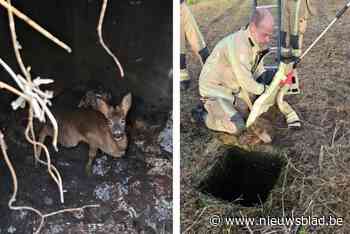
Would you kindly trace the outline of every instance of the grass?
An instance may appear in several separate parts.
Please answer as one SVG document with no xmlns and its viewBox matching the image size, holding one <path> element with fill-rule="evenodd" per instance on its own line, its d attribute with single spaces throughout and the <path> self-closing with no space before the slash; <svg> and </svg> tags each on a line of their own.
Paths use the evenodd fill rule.
<svg viewBox="0 0 350 234">
<path fill-rule="evenodd" d="M 189 121 L 190 117 L 190 111 L 198 102 L 199 98 L 197 81 L 201 68 L 195 56 L 189 53 L 189 72 L 193 79 L 192 87 L 187 91 L 182 93 L 181 104 L 181 220 L 182 230 L 188 233 L 246 233 L 297 233 L 301 234 L 326 233 L 350 233 L 350 109 L 347 105 L 350 101 L 350 93 L 348 50 L 350 43 L 344 31 L 350 30 L 350 25 L 345 23 L 350 21 L 350 14 L 345 14 L 343 19 L 339 21 L 305 58 L 298 68 L 303 94 L 287 98 L 290 104 L 297 110 L 303 122 L 303 130 L 295 132 L 286 129 L 283 116 L 279 113 L 274 114 L 274 139 L 272 149 L 282 151 L 287 163 L 286 167 L 266 202 L 254 207 L 244 207 L 236 202 L 226 202 L 199 192 L 197 186 L 217 160 L 222 142 L 218 139 L 219 134 L 210 131 L 202 126 L 197 126 Z M 210 50 L 226 35 L 238 29 L 246 23 L 250 12 L 248 1 L 237 1 L 229 3 L 224 0 L 215 1 L 204 1 L 191 6 L 199 25 L 208 44 Z M 214 214 L 239 217 L 243 216 L 254 217 L 292 217 L 308 216 L 317 217 L 325 216 L 342 217 L 344 225 L 339 226 L 256 226 L 252 227 L 238 226 L 227 226 L 211 227 L 207 219 Z M 310 20 L 305 38 L 305 48 L 311 43 L 326 26 L 329 19 L 333 19 L 336 9 L 343 7 L 343 0 L 331 0 L 318 5 L 320 14 Z M 267 114 L 272 115 L 272 111 Z"/>
</svg>

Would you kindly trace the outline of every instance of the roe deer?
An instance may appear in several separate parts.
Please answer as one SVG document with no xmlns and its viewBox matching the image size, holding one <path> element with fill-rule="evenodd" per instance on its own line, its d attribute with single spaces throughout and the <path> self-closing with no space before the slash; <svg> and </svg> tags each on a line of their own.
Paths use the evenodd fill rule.
<svg viewBox="0 0 350 234">
<path fill-rule="evenodd" d="M 132 103 L 132 97 L 130 93 L 123 97 L 123 99 L 120 104 L 114 107 L 108 105 L 103 99 L 97 99 L 97 110 L 89 109 L 76 109 L 72 111 L 63 110 L 54 112 L 54 115 L 57 120 L 59 129 L 58 132 L 58 143 L 68 148 L 77 146 L 81 142 L 86 142 L 89 146 L 89 159 L 85 169 L 87 174 L 90 175 L 92 162 L 96 156 L 97 150 L 99 149 L 115 158 L 123 156 L 127 148 L 128 142 L 127 136 L 125 132 L 125 120 Z M 39 142 L 44 143 L 46 137 L 54 135 L 51 125 L 45 124 L 41 130 L 39 136 Z M 38 152 L 39 158 L 41 153 L 41 147 L 40 146 Z"/>
<path fill-rule="evenodd" d="M 261 117 L 242 135 L 241 135 L 239 140 L 240 144 L 245 145 L 270 144 L 272 141 L 272 135 L 273 131 L 272 127 L 272 123 L 266 119 L 265 119 Z"/>
</svg>

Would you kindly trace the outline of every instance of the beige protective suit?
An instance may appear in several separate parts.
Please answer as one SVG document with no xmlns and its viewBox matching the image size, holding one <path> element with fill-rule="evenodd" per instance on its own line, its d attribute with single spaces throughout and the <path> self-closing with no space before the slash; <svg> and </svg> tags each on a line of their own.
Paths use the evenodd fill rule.
<svg viewBox="0 0 350 234">
<path fill-rule="evenodd" d="M 306 30 L 307 22 L 311 14 L 316 14 L 315 8 L 311 8 L 316 4 L 311 4 L 311 0 L 282 0 L 282 18 L 281 41 L 281 51 L 282 61 L 285 61 L 286 58 L 290 58 L 295 59 L 301 56 L 304 34 Z M 286 94 L 300 94 L 298 74 L 295 70 L 295 77 L 294 82 L 286 92 Z"/>
<path fill-rule="evenodd" d="M 295 111 L 291 108 L 289 104 L 282 99 L 285 93 L 290 87 L 294 75 L 293 72 L 293 63 L 287 64 L 281 62 L 279 66 L 278 70 L 269 86 L 264 94 L 263 94 L 256 99 L 246 122 L 246 126 L 249 127 L 257 120 L 260 115 L 267 111 L 272 105 L 277 104 L 280 110 L 285 114 L 289 127 L 300 127 L 300 121 Z"/>
<path fill-rule="evenodd" d="M 190 79 L 186 68 L 186 40 L 190 45 L 190 46 L 195 53 L 199 56 L 202 63 L 204 63 L 209 53 L 202 35 L 196 22 L 194 17 L 191 12 L 185 1 L 181 1 L 180 10 L 181 31 L 180 32 L 181 42 L 180 40 L 181 45 L 180 66 L 180 81 L 186 81 Z"/>
<path fill-rule="evenodd" d="M 216 46 L 207 60 L 200 75 L 199 82 L 199 91 L 204 103 L 204 107 L 208 113 L 204 118 L 206 126 L 212 130 L 221 131 L 237 135 L 246 128 L 245 121 L 249 114 L 249 109 L 252 108 L 252 99 L 257 95 L 263 94 L 267 89 L 267 85 L 257 82 L 256 79 L 265 71 L 262 59 L 263 49 L 255 42 L 250 34 L 250 29 L 246 28 L 232 34 L 221 40 Z M 289 116 L 297 116 L 289 104 L 283 101 L 283 105 L 279 105 L 281 111 L 286 117 L 287 121 L 292 121 Z"/>
<path fill-rule="evenodd" d="M 301 55 L 301 51 L 302 47 L 304 34 L 306 30 L 307 22 L 311 14 L 315 14 L 315 9 L 311 7 L 311 0 L 282 0 L 282 27 L 281 38 L 282 52 L 282 56 L 286 57 L 291 56 L 298 57 Z"/>
</svg>

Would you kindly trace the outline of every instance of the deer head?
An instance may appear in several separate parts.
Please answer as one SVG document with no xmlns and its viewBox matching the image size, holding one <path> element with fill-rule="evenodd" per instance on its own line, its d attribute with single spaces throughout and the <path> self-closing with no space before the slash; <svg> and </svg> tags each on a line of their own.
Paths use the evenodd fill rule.
<svg viewBox="0 0 350 234">
<path fill-rule="evenodd" d="M 124 96 L 120 104 L 115 106 L 116 107 L 110 106 L 102 99 L 97 99 L 97 109 L 105 116 L 108 121 L 111 132 L 114 139 L 114 140 L 118 141 L 122 139 L 125 134 L 126 117 L 131 106 L 132 102 L 132 98 L 131 93 L 128 93 L 128 94 Z"/>
</svg>

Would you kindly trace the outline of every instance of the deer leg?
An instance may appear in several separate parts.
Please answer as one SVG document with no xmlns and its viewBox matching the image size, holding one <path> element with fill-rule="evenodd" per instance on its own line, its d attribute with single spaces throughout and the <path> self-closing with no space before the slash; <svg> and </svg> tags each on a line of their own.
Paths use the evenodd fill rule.
<svg viewBox="0 0 350 234">
<path fill-rule="evenodd" d="M 97 149 L 96 147 L 90 146 L 89 147 L 89 157 L 88 162 L 85 169 L 86 171 L 86 173 L 89 177 L 91 174 L 91 169 L 92 163 L 95 157 L 96 157 Z"/>
</svg>

